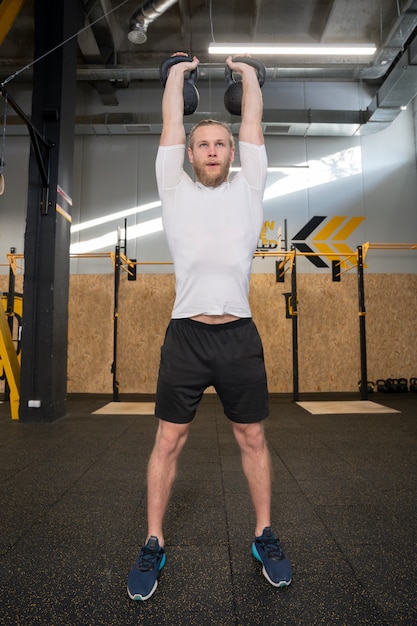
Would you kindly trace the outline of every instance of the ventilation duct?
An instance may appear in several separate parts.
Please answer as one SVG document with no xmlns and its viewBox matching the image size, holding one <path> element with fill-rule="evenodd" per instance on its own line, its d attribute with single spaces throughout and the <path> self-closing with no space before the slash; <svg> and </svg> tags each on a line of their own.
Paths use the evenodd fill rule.
<svg viewBox="0 0 417 626">
<path fill-rule="evenodd" d="M 128 35 L 129 41 L 135 44 L 144 44 L 147 40 L 147 29 L 150 24 L 173 5 L 178 1 L 176 0 L 147 0 L 139 7 L 136 10 L 133 14 L 130 21 L 130 29 Z"/>
</svg>

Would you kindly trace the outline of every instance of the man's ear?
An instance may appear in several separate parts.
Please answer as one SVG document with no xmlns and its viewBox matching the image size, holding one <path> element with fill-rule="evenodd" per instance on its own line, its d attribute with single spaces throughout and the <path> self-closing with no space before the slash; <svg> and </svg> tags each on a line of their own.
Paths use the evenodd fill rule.
<svg viewBox="0 0 417 626">
<path fill-rule="evenodd" d="M 188 155 L 188 156 L 190 163 L 193 163 L 193 152 L 191 147 L 188 147 L 187 151 Z"/>
</svg>

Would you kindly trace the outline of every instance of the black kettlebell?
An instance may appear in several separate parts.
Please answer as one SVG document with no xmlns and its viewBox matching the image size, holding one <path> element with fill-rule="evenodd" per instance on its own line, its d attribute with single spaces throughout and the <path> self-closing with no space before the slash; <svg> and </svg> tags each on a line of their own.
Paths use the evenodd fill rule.
<svg viewBox="0 0 417 626">
<path fill-rule="evenodd" d="M 190 72 L 189 78 L 184 80 L 184 87 L 183 91 L 184 101 L 184 115 L 192 115 L 196 110 L 199 103 L 199 93 L 195 85 L 198 78 L 198 73 L 197 68 Z M 191 62 L 192 58 L 188 56 L 171 56 L 160 64 L 160 81 L 165 88 L 169 70 L 172 66 L 181 62 Z"/>
<path fill-rule="evenodd" d="M 405 378 L 403 377 L 398 379 L 399 389 L 400 392 L 408 392 L 408 380 Z"/>
<path fill-rule="evenodd" d="M 373 392 L 375 388 L 375 383 L 372 381 L 367 381 L 367 386 L 366 388 L 368 393 L 373 393 Z M 362 382 L 361 379 L 358 383 L 359 390 L 361 390 L 362 386 Z"/>
<path fill-rule="evenodd" d="M 385 380 L 381 379 L 379 379 L 376 381 L 377 387 L 377 391 L 382 393 L 386 393 L 389 391 Z"/>
<path fill-rule="evenodd" d="M 226 110 L 232 115 L 241 116 L 242 86 L 241 80 L 235 82 L 231 68 L 226 64 L 225 73 L 226 82 L 228 86 L 224 96 L 224 102 Z M 251 57 L 236 57 L 232 60 L 236 62 L 243 62 L 255 68 L 257 72 L 259 85 L 261 88 L 265 80 L 266 72 L 264 64 L 258 60 Z"/>
</svg>

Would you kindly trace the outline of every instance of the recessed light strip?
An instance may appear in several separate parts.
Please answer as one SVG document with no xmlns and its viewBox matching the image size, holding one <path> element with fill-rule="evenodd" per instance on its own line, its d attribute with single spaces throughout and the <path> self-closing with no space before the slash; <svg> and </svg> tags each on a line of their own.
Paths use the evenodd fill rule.
<svg viewBox="0 0 417 626">
<path fill-rule="evenodd" d="M 329 44 L 317 44 L 287 45 L 237 43 L 210 43 L 208 50 L 210 54 L 241 54 L 245 53 L 252 54 L 279 55 L 285 55 L 290 56 L 294 55 L 307 56 L 343 56 L 347 55 L 360 56 L 372 56 L 376 51 L 376 46 L 372 44 L 335 45 Z"/>
</svg>

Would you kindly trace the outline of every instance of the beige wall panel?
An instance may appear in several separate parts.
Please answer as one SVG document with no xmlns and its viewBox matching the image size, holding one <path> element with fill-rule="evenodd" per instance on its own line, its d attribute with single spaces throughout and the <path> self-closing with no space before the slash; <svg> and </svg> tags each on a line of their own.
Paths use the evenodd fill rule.
<svg viewBox="0 0 417 626">
<path fill-rule="evenodd" d="M 7 275 L 0 275 L 0 290 L 3 294 L 4 293 L 8 292 L 9 282 L 9 276 Z M 22 293 L 23 287 L 23 275 L 21 274 L 17 274 L 15 278 L 15 292 L 20 293 Z"/>
<path fill-rule="evenodd" d="M 170 274 L 146 274 L 137 276 L 136 282 L 123 281 L 120 290 L 120 305 L 118 355 L 118 377 L 121 393 L 126 392 L 155 393 L 160 356 L 160 350 L 170 318 L 175 295 L 174 275 Z"/>
<path fill-rule="evenodd" d="M 343 276 L 341 282 L 333 282 L 329 274 L 304 275 L 297 276 L 299 319 L 299 390 L 311 392 L 358 390 L 357 383 L 360 377 L 360 366 L 358 312 L 357 277 L 349 274 Z"/>
<path fill-rule="evenodd" d="M 357 276 L 354 270 L 342 276 L 341 283 L 332 282 L 330 274 L 298 274 L 299 393 L 357 391 L 360 374 L 360 357 Z M 121 393 L 151 393 L 155 391 L 161 346 L 174 302 L 174 278 L 172 274 L 154 274 L 138 275 L 136 282 L 128 282 L 122 273 L 119 308 L 118 378 Z M 417 376 L 416 322 L 417 318 L 417 275 L 365 274 L 366 327 L 367 335 L 368 379 Z M 113 329 L 113 275 L 71 275 L 70 286 L 68 365 L 68 393 L 112 393 Z M 254 319 L 263 341 L 270 393 L 292 393 L 292 321 L 286 318 L 284 293 L 291 291 L 289 275 L 284 283 L 276 283 L 274 274 L 252 274 L 250 300 Z M 7 291 L 9 277 L 0 275 L 0 290 Z M 22 277 L 17 275 L 16 290 L 22 292 Z"/>
<path fill-rule="evenodd" d="M 113 357 L 113 275 L 83 275 L 71 275 L 70 284 L 68 347 L 68 393 L 76 392 L 83 393 L 112 393 L 112 381 L 111 368 Z"/>
<path fill-rule="evenodd" d="M 286 310 L 284 293 L 290 291 L 288 278 L 286 283 L 276 283 L 275 275 L 261 274 L 253 274 L 251 278 L 250 291 L 250 302 L 253 318 L 263 341 L 266 367 L 267 371 L 269 388 L 271 392 L 277 392 L 288 393 L 292 391 L 292 320 L 286 318 Z"/>
<path fill-rule="evenodd" d="M 368 379 L 375 381 L 379 378 L 417 377 L 417 274 L 400 275 L 396 274 L 373 274 L 365 277 L 365 286 L 367 337 Z"/>
</svg>

